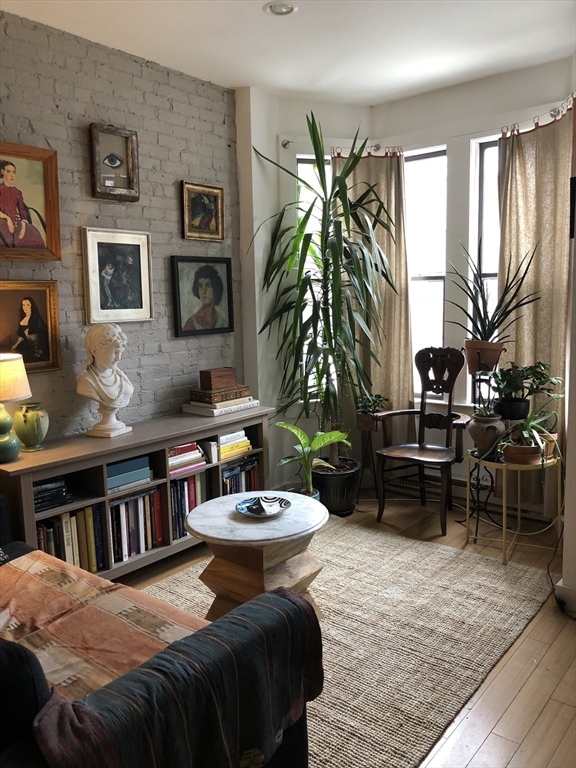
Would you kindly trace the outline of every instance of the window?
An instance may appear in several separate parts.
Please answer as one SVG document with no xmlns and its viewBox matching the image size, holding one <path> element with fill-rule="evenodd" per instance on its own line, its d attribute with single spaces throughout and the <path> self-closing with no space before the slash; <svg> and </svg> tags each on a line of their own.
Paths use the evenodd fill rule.
<svg viewBox="0 0 576 768">
<path fill-rule="evenodd" d="M 412 347 L 414 353 L 427 346 L 444 346 L 444 301 L 446 270 L 447 159 L 446 150 L 409 155 L 405 159 L 405 212 L 406 246 L 410 284 L 410 304 Z M 419 374 L 414 367 L 415 391 L 419 390 Z"/>
<path fill-rule="evenodd" d="M 498 145 L 496 140 L 479 144 L 479 241 L 479 268 L 490 299 L 489 305 L 492 310 L 496 303 L 497 293 L 500 234 L 498 182 Z"/>
</svg>

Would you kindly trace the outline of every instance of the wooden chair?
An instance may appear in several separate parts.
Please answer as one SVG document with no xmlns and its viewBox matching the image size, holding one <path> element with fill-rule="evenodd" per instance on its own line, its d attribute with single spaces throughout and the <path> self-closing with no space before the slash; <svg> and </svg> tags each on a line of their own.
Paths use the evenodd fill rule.
<svg viewBox="0 0 576 768">
<path fill-rule="evenodd" d="M 453 387 L 465 361 L 463 353 L 455 348 L 446 347 L 442 348 L 429 347 L 416 352 L 415 363 L 421 378 L 422 387 L 420 409 L 412 409 L 379 412 L 375 417 L 383 423 L 384 447 L 376 452 L 377 458 L 376 477 L 379 506 L 377 520 L 381 520 L 385 504 L 385 476 L 387 460 L 403 463 L 402 469 L 417 467 L 421 506 L 426 504 L 425 467 L 429 466 L 440 471 L 441 488 L 440 509 L 442 535 L 446 535 L 446 510 L 452 508 L 452 486 L 451 465 L 463 462 L 463 431 L 470 417 L 452 412 Z M 418 417 L 418 429 L 417 442 L 390 446 L 390 420 L 399 416 Z M 427 394 L 448 395 L 446 413 L 428 411 Z M 426 443 L 426 429 L 444 431 L 444 436 L 440 444 Z M 456 430 L 455 448 L 451 445 L 454 430 Z"/>
</svg>

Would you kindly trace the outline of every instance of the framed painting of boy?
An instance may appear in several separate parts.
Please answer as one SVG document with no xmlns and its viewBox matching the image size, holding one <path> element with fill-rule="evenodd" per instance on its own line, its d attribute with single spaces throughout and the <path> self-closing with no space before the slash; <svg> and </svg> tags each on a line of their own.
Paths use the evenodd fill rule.
<svg viewBox="0 0 576 768">
<path fill-rule="evenodd" d="M 38 261 L 61 259 L 58 184 L 57 153 L 52 150 L 0 142 L 0 259 Z"/>
</svg>

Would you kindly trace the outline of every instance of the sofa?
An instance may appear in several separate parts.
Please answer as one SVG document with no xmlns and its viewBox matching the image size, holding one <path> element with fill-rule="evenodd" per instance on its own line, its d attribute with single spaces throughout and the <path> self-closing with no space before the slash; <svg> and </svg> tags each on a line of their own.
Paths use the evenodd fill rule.
<svg viewBox="0 0 576 768">
<path fill-rule="evenodd" d="M 107 580 L 20 543 L 13 542 L 0 548 L 0 665 L 3 688 L 0 743 L 0 765 L 6 768 L 187 768 L 261 768 L 305 768 L 308 764 L 306 702 L 321 694 L 323 679 L 320 627 L 312 607 L 298 595 L 284 588 L 257 597 L 211 623 L 137 590 Z"/>
</svg>

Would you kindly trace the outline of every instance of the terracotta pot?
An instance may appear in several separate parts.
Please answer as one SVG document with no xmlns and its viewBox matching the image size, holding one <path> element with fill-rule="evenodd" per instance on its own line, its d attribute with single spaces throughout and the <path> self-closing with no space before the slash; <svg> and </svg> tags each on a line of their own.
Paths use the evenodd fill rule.
<svg viewBox="0 0 576 768">
<path fill-rule="evenodd" d="M 356 412 L 356 426 L 358 430 L 365 431 L 378 431 L 381 422 L 374 419 L 373 414 L 362 413 Z"/>
<path fill-rule="evenodd" d="M 542 460 L 542 454 L 539 446 L 505 445 L 503 451 L 504 461 L 507 463 L 525 465 L 529 465 L 540 464 Z"/>
<path fill-rule="evenodd" d="M 465 339 L 464 344 L 466 352 L 468 371 L 472 375 L 480 371 L 492 371 L 495 367 L 504 348 L 503 342 L 492 342 L 480 341 L 473 339 Z"/>
<path fill-rule="evenodd" d="M 546 435 L 541 435 L 545 443 L 545 459 L 547 460 L 553 458 L 556 454 L 556 443 L 553 441 L 557 441 L 558 435 L 557 433 L 551 433 L 550 438 Z"/>
<path fill-rule="evenodd" d="M 468 431 L 474 442 L 479 456 L 486 456 L 497 443 L 500 437 L 505 431 L 506 428 L 501 418 L 498 414 L 494 414 L 487 416 L 481 416 L 474 414 L 468 423 Z"/>
</svg>

